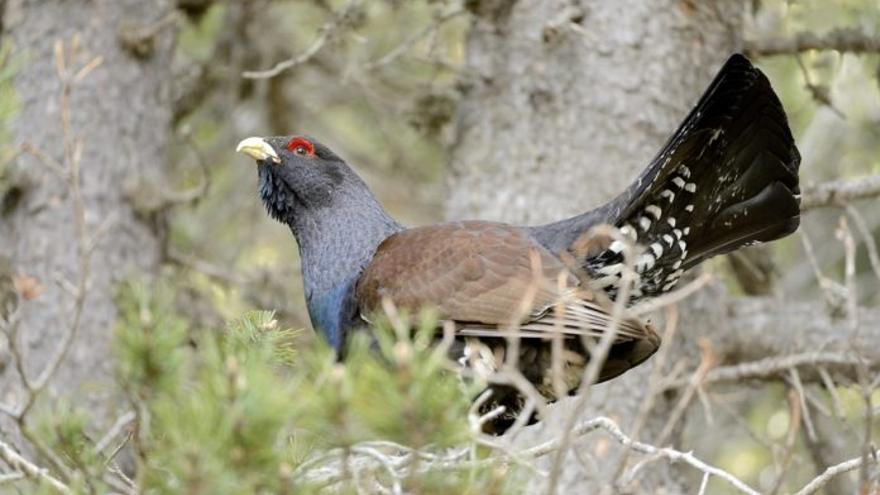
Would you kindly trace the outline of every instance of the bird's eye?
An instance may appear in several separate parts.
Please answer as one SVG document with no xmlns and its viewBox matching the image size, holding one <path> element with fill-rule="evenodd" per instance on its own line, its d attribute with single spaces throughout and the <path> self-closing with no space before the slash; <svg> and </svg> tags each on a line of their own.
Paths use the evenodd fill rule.
<svg viewBox="0 0 880 495">
<path fill-rule="evenodd" d="M 286 147 L 288 150 L 299 156 L 311 156 L 315 154 L 315 146 L 308 140 L 301 137 L 295 137 L 289 141 Z"/>
</svg>

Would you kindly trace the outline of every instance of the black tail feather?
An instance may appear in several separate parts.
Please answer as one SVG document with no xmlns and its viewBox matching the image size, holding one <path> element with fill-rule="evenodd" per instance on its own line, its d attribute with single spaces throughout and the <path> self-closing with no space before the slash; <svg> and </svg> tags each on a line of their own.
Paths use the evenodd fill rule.
<svg viewBox="0 0 880 495">
<path fill-rule="evenodd" d="M 636 264 L 642 283 L 636 288 L 635 297 L 657 295 L 673 287 L 683 271 L 710 257 L 732 251 L 744 245 L 777 239 L 795 231 L 799 223 L 798 153 L 781 104 L 766 77 L 743 56 L 734 54 L 726 63 L 699 102 L 648 168 L 616 202 L 624 201 L 617 218 L 609 219 L 647 248 Z M 593 275 L 597 286 L 614 294 L 621 266 L 621 246 L 618 242 L 597 256 L 585 260 L 586 267 Z"/>
</svg>

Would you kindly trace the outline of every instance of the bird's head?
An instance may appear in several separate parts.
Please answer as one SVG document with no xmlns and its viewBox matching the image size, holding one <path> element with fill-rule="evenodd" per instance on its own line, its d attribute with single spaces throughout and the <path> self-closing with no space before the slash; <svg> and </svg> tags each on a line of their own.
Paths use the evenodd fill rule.
<svg viewBox="0 0 880 495">
<path fill-rule="evenodd" d="M 255 159 L 258 165 L 259 183 L 259 193 L 270 214 L 277 220 L 291 224 L 296 217 L 307 215 L 309 211 L 330 207 L 353 190 L 366 189 L 362 182 L 344 162 L 327 147 L 307 137 L 294 136 L 290 137 L 250 137 L 240 142 L 235 150 Z"/>
<path fill-rule="evenodd" d="M 372 257 L 379 244 L 390 235 L 403 228 L 383 209 L 366 185 L 348 165 L 328 148 L 307 137 L 249 137 L 238 144 L 237 150 L 255 159 L 258 167 L 259 193 L 270 215 L 289 226 L 297 240 L 301 258 L 302 277 L 310 316 L 314 327 L 326 336 L 329 342 L 338 350 L 342 344 L 345 330 L 358 318 L 352 295 L 357 277 Z"/>
</svg>

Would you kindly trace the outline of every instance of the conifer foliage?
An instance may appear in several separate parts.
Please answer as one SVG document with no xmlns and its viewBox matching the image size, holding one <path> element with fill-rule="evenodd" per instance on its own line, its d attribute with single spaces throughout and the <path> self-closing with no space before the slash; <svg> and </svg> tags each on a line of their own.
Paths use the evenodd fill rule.
<svg viewBox="0 0 880 495">
<path fill-rule="evenodd" d="M 104 493 L 128 484 L 133 493 L 179 494 L 314 493 L 327 489 L 337 493 L 372 493 L 383 488 L 400 493 L 491 493 L 503 490 L 507 471 L 478 458 L 467 416 L 475 386 L 464 383 L 454 372 L 432 334 L 436 322 L 426 314 L 412 331 L 402 323 L 378 325 L 373 340 L 358 334 L 347 349 L 344 365 L 323 343 L 307 341 L 300 332 L 282 328 L 271 312 L 251 311 L 222 329 L 196 329 L 173 310 L 173 291 L 134 285 L 123 290 L 118 301 L 121 313 L 116 331 L 117 378 L 126 395 L 132 421 L 113 438 L 97 440 L 90 428 L 88 412 L 61 405 L 41 418 L 40 443 L 60 456 L 59 462 L 72 468 L 71 489 L 78 493 Z"/>
</svg>

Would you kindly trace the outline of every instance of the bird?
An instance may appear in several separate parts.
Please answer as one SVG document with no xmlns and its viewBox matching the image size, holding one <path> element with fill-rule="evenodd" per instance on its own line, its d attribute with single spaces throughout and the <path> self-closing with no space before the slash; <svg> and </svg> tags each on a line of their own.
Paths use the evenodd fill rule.
<svg viewBox="0 0 880 495">
<path fill-rule="evenodd" d="M 800 157 L 782 105 L 766 76 L 740 53 L 729 58 L 699 100 L 644 171 L 621 194 L 600 207 L 547 225 L 523 226 L 480 220 L 451 221 L 428 226 L 404 227 L 384 209 L 359 176 L 331 149 L 308 136 L 252 137 L 242 140 L 235 149 L 257 161 L 258 193 L 270 216 L 289 226 L 297 242 L 307 308 L 313 327 L 343 360 L 346 341 L 355 332 L 368 327 L 387 301 L 412 312 L 430 306 L 444 325 L 452 324 L 454 341 L 449 350 L 451 361 L 471 376 L 489 376 L 501 368 L 509 351 L 522 375 L 548 403 L 578 390 L 593 344 L 615 323 L 610 349 L 596 382 L 607 381 L 646 361 L 662 343 L 653 325 L 627 315 L 615 319 L 613 304 L 629 279 L 627 305 L 671 292 L 684 273 L 709 258 L 745 246 L 775 240 L 793 233 L 799 227 L 800 195 L 798 176 Z M 480 412 L 497 411 L 483 427 L 487 433 L 504 434 L 527 408 L 524 393 L 508 384 L 487 382 L 488 398 L 480 407 Z M 601 225 L 613 230 L 596 240 Z M 516 332 L 516 346 L 509 337 L 512 327 Z M 532 412 L 526 423 L 541 420 Z"/>
</svg>

